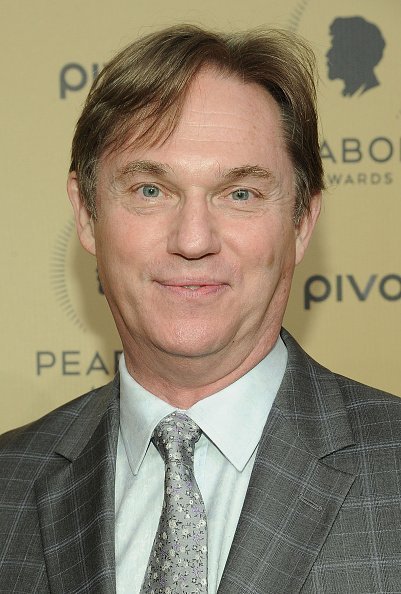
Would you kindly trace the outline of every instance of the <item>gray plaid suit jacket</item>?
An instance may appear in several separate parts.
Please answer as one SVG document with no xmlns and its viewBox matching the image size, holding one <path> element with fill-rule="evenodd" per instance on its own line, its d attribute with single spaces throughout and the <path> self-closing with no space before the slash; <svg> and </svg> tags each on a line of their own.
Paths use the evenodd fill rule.
<svg viewBox="0 0 401 594">
<path fill-rule="evenodd" d="M 289 357 L 286 373 L 263 433 L 248 491 L 218 594 L 368 594 L 401 592 L 401 400 L 334 374 L 314 362 L 287 333 L 282 331 Z M 59 594 L 111 594 L 115 592 L 114 536 L 114 472 L 119 420 L 118 401 L 119 391 L 117 378 L 113 383 L 85 395 L 29 425 L 5 434 L 0 440 L 0 593 Z"/>
</svg>

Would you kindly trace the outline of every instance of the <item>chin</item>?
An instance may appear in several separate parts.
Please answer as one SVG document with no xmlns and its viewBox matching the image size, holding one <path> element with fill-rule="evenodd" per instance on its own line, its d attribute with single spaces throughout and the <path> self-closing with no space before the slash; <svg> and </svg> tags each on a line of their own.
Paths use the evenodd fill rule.
<svg viewBox="0 0 401 594">
<path fill-rule="evenodd" d="M 218 334 L 214 330 L 213 334 L 209 334 L 204 328 L 197 327 L 191 331 L 180 329 L 173 330 L 169 335 L 154 341 L 154 342 L 161 350 L 174 356 L 193 358 L 202 357 L 214 354 L 224 348 L 224 344 L 231 342 L 230 337 L 224 342 L 224 335 Z"/>
</svg>

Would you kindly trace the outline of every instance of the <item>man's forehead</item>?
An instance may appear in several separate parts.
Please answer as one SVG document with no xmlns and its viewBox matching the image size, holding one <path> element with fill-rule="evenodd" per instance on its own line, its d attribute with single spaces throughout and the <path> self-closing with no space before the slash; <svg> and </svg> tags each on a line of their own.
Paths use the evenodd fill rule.
<svg viewBox="0 0 401 594">
<path fill-rule="evenodd" d="M 281 184 L 286 177 L 291 185 L 292 167 L 283 135 L 280 110 L 275 101 L 265 89 L 254 83 L 245 83 L 236 77 L 225 75 L 209 69 L 199 74 L 191 85 L 176 125 L 166 134 L 168 123 L 162 121 L 154 123 L 148 134 L 142 134 L 141 121 L 132 123 L 132 132 L 124 146 L 120 149 L 102 157 L 98 171 L 99 179 L 104 175 L 114 181 L 126 179 L 136 172 L 147 173 L 171 178 L 171 174 L 190 173 L 198 180 L 214 179 L 224 181 L 225 177 L 235 181 L 245 177 L 245 167 L 249 176 L 275 180 Z M 244 169 L 239 175 L 240 168 Z"/>
<path fill-rule="evenodd" d="M 192 82 L 187 93 L 177 127 L 178 130 L 182 129 L 183 134 L 193 127 L 209 128 L 211 134 L 216 129 L 223 127 L 234 128 L 239 127 L 243 128 L 248 126 L 253 127 L 266 125 L 272 128 L 277 128 L 277 132 L 281 132 L 280 110 L 272 96 L 261 85 L 242 81 L 239 77 L 218 72 L 209 68 L 201 70 Z"/>
<path fill-rule="evenodd" d="M 212 142 L 220 129 L 235 134 L 238 128 L 252 130 L 256 133 L 263 132 L 263 126 L 270 137 L 282 137 L 282 125 L 279 106 L 269 92 L 259 84 L 245 82 L 235 75 L 223 73 L 211 68 L 203 68 L 191 82 L 177 117 L 169 111 L 165 116 L 154 120 L 149 115 L 149 107 L 145 108 L 132 117 L 131 126 L 125 134 L 125 140 L 102 156 L 106 158 L 114 153 L 123 153 L 135 149 L 146 149 L 160 146 L 179 135 L 183 139 L 187 138 L 192 141 L 197 129 L 202 129 L 202 140 Z"/>
</svg>

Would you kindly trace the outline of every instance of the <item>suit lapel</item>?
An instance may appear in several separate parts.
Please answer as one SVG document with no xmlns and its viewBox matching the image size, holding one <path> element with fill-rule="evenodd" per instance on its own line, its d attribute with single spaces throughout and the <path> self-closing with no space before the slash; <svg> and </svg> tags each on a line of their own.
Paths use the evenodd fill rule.
<svg viewBox="0 0 401 594">
<path fill-rule="evenodd" d="M 354 480 L 354 475 L 337 464 L 334 452 L 350 445 L 354 442 L 343 401 L 334 376 L 309 358 L 285 331 L 282 335 L 287 347 L 289 357 L 285 375 L 263 433 L 243 508 L 219 589 L 218 594 L 242 594 L 246 593 L 265 594 L 296 594 L 300 591 L 320 550 L 324 543 L 339 510 Z"/>
<path fill-rule="evenodd" d="M 51 593 L 56 594 L 69 594 L 81 592 L 95 592 L 99 594 L 113 594 L 115 589 L 114 528 L 114 490 L 115 460 L 119 421 L 118 385 L 116 381 L 111 385 L 107 386 L 94 395 L 57 448 L 57 453 L 64 458 L 64 463 L 57 472 L 48 477 L 42 477 L 35 486 L 44 552 Z"/>
</svg>

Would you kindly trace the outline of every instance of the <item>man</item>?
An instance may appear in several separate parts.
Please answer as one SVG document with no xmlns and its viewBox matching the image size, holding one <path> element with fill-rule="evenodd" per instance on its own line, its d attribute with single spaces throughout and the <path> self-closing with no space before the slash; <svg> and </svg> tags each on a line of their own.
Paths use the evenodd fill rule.
<svg viewBox="0 0 401 594">
<path fill-rule="evenodd" d="M 105 68 L 90 93 L 75 133 L 68 189 L 82 246 L 96 256 L 100 278 L 124 346 L 119 374 L 111 384 L 71 402 L 37 422 L 2 436 L 0 592 L 105 593 L 291 593 L 400 592 L 401 566 L 400 400 L 329 372 L 308 357 L 281 326 L 295 265 L 302 260 L 318 217 L 323 179 L 318 143 L 311 52 L 291 35 L 272 31 L 220 36 L 188 25 L 151 34 L 128 47 Z"/>
</svg>

